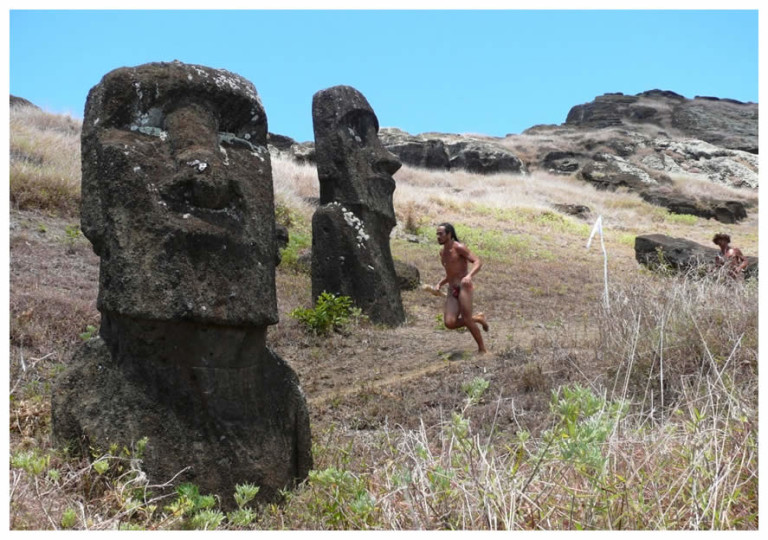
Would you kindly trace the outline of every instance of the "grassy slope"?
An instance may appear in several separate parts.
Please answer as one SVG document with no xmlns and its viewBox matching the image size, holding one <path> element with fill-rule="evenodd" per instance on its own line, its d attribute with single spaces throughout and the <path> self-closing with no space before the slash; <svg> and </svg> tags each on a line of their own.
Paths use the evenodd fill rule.
<svg viewBox="0 0 768 540">
<path fill-rule="evenodd" d="M 757 528 L 756 409 L 757 291 L 752 285 L 731 287 L 649 275 L 634 262 L 633 236 L 654 231 L 706 243 L 722 225 L 649 206 L 632 193 L 601 193 L 573 179 L 543 175 L 525 177 L 438 173 L 404 167 L 396 176 L 395 206 L 400 221 L 392 239 L 393 256 L 417 266 L 425 283 L 433 284 L 441 277 L 433 228 L 441 221 L 455 222 L 460 237 L 486 262 L 477 280 L 476 310 L 485 312 L 492 327 L 485 340 L 491 354 L 476 357 L 470 335 L 439 328 L 440 300 L 419 290 L 402 293 L 408 322 L 395 330 L 360 324 L 326 338 L 307 335 L 288 314 L 296 307 L 309 307 L 310 279 L 291 263 L 309 242 L 312 208 L 304 200 L 318 195 L 314 169 L 274 158 L 275 192 L 282 220 L 290 223 L 292 242 L 276 277 L 281 322 L 269 330 L 270 345 L 296 369 L 309 400 L 315 443 L 316 471 L 307 485 L 287 496 L 286 504 L 258 509 L 252 517 L 223 516 L 218 527 L 243 528 Z M 50 446 L 50 381 L 65 365 L 88 325 L 99 325 L 95 304 L 98 261 L 76 228 L 79 175 L 77 133 L 72 120 L 25 110 L 12 110 L 11 123 L 11 528 L 111 528 L 121 520 L 143 528 L 216 525 L 217 516 L 193 511 L 178 515 L 126 487 L 129 478 L 114 474 L 116 457 L 109 472 L 100 475 L 91 464 L 63 457 Z M 585 248 L 592 224 L 553 211 L 552 203 L 584 203 L 604 219 L 612 312 L 602 310 L 603 260 L 599 242 Z M 746 254 L 757 255 L 757 209 L 745 221 L 726 228 Z M 602 413 L 622 398 L 632 402 L 619 421 Z M 575 389 L 560 408 L 550 408 L 551 395 L 562 387 Z M 49 139 L 54 133 L 60 142 L 51 155 L 41 153 Z"/>
</svg>

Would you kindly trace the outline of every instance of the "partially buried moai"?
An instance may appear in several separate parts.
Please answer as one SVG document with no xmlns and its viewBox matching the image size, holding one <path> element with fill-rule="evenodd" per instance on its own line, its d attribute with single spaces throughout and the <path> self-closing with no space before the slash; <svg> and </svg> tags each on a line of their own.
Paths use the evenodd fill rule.
<svg viewBox="0 0 768 540">
<path fill-rule="evenodd" d="M 305 398 L 294 371 L 266 345 L 267 326 L 278 322 L 275 283 L 275 227 L 271 161 L 266 145 L 267 119 L 253 83 L 227 71 L 175 62 L 150 64 L 110 71 L 88 95 L 82 134 L 82 229 L 100 259 L 100 280 L 97 306 L 102 316 L 99 338 L 88 342 L 74 355 L 71 368 L 58 382 L 52 398 L 53 435 L 60 444 L 107 449 L 113 443 L 130 448 L 138 439 L 149 437 L 142 467 L 154 483 L 164 483 L 183 470 L 177 481 L 191 481 L 203 491 L 215 493 L 230 507 L 236 484 L 251 483 L 260 486 L 260 498 L 267 500 L 306 476 L 311 466 L 310 428 Z"/>
<path fill-rule="evenodd" d="M 317 167 L 320 185 L 320 206 L 313 215 L 312 227 L 313 233 L 311 270 L 313 299 L 325 291 L 351 297 L 355 304 L 374 322 L 394 326 L 404 322 L 405 316 L 390 248 L 389 236 L 396 223 L 392 194 L 396 186 L 393 175 L 401 166 L 400 160 L 382 145 L 378 137 L 379 121 L 365 96 L 350 86 L 336 86 L 317 92 L 313 98 L 312 109 Z"/>
</svg>

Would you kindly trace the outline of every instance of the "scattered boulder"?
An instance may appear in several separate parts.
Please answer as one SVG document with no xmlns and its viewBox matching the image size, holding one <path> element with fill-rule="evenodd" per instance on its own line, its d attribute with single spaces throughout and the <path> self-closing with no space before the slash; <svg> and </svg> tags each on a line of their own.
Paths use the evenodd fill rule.
<svg viewBox="0 0 768 540">
<path fill-rule="evenodd" d="M 387 149 L 398 157 L 403 164 L 429 169 L 446 170 L 450 168 L 450 160 L 444 142 L 438 139 L 411 135 L 402 130 L 394 128 L 382 128 L 379 132 L 379 137 L 382 143 Z"/>
<path fill-rule="evenodd" d="M 324 292 L 348 296 L 373 322 L 393 326 L 404 323 L 405 316 L 388 238 L 396 223 L 392 196 L 397 184 L 392 176 L 402 165 L 397 157 L 384 147 L 378 137 L 379 124 L 373 109 L 361 93 L 350 86 L 335 86 L 315 93 L 312 106 L 315 148 L 320 188 L 320 207 L 315 211 L 312 221 L 312 295 L 315 300 Z"/>
<path fill-rule="evenodd" d="M 566 214 L 571 215 L 584 219 L 588 219 L 591 213 L 591 209 L 588 206 L 575 204 L 554 204 L 553 207 L 557 210 L 561 212 Z"/>
<path fill-rule="evenodd" d="M 254 85 L 232 72 L 175 62 L 149 64 L 111 71 L 88 94 L 82 133 L 82 230 L 100 259 L 100 277 L 97 307 L 103 316 L 98 337 L 81 346 L 56 384 L 52 396 L 53 440 L 89 455 L 91 448 L 104 452 L 113 444 L 131 449 L 142 437 L 149 437 L 141 467 L 153 483 L 192 481 L 203 491 L 219 495 L 223 508 L 234 508 L 235 485 L 248 482 L 260 486 L 259 500 L 275 500 L 280 492 L 305 478 L 312 465 L 309 417 L 304 396 L 294 370 L 266 345 L 267 326 L 277 322 L 275 270 L 277 248 L 270 155 L 267 149 L 267 119 Z"/>
<path fill-rule="evenodd" d="M 582 164 L 587 158 L 583 154 L 567 151 L 551 151 L 544 156 L 543 163 L 543 168 L 548 171 L 555 174 L 561 174 L 570 175 L 578 171 Z"/>
<path fill-rule="evenodd" d="M 714 267 L 715 256 L 719 253 L 719 249 L 707 247 L 687 239 L 670 237 L 662 234 L 638 235 L 635 240 L 635 257 L 638 262 L 652 269 L 664 268 L 680 272 L 685 272 L 708 266 Z M 746 278 L 757 277 L 758 257 L 748 257 L 749 263 L 744 273 Z"/>
<path fill-rule="evenodd" d="M 586 164 L 578 174 L 582 179 L 592 184 L 598 189 L 614 190 L 620 187 L 624 187 L 636 191 L 643 191 L 649 186 L 655 186 L 659 183 L 643 169 L 620 157 L 609 154 L 596 154 L 593 161 Z"/>
<path fill-rule="evenodd" d="M 461 168 L 469 172 L 482 174 L 505 173 L 522 174 L 525 169 L 521 160 L 511 151 L 497 144 L 470 139 L 449 143 L 446 146 L 449 156 L 449 161 L 451 169 Z"/>
<path fill-rule="evenodd" d="M 710 199 L 694 200 L 679 194 L 664 193 L 659 190 L 649 190 L 640 193 L 641 198 L 652 204 L 666 208 L 672 213 L 692 215 L 708 219 L 714 219 L 720 222 L 730 224 L 743 220 L 747 217 L 747 212 L 743 202 L 734 200 L 720 200 Z"/>
<path fill-rule="evenodd" d="M 394 262 L 395 270 L 400 290 L 414 290 L 418 288 L 421 282 L 420 279 L 420 273 L 417 267 L 411 264 L 395 259 Z"/>
</svg>

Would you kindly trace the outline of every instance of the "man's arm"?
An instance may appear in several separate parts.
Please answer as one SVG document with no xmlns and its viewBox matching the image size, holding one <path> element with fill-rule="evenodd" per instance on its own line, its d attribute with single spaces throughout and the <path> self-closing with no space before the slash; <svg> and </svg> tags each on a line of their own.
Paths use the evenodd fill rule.
<svg viewBox="0 0 768 540">
<path fill-rule="evenodd" d="M 736 261 L 740 261 L 736 269 L 736 273 L 739 273 L 745 269 L 748 264 L 748 261 L 741 251 L 737 248 L 733 248 L 733 255 Z"/>
<path fill-rule="evenodd" d="M 457 252 L 460 255 L 465 258 L 469 262 L 473 264 L 471 269 L 465 278 L 469 278 L 470 280 L 479 272 L 482 267 L 482 262 L 480 258 L 475 255 L 467 248 L 462 244 L 456 246 Z"/>
</svg>

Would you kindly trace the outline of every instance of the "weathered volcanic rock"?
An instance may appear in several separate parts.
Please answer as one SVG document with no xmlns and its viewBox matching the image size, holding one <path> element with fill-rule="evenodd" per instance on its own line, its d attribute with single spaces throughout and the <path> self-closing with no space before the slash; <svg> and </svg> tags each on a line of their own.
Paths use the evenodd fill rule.
<svg viewBox="0 0 768 540">
<path fill-rule="evenodd" d="M 575 106 L 569 112 L 566 119 L 566 125 L 595 129 L 624 125 L 629 126 L 646 124 L 669 130 L 679 136 L 699 139 L 726 148 L 758 154 L 758 105 L 754 103 L 744 103 L 728 99 L 696 97 L 692 100 L 670 91 L 652 90 L 632 96 L 614 93 L 596 97 L 593 102 Z"/>
<path fill-rule="evenodd" d="M 711 199 L 693 200 L 678 194 L 669 194 L 654 190 L 649 190 L 639 194 L 645 201 L 655 205 L 667 208 L 671 213 L 692 215 L 708 219 L 714 219 L 720 222 L 730 224 L 743 220 L 747 217 L 746 209 L 742 201 L 730 200 L 717 200 Z"/>
<path fill-rule="evenodd" d="M 498 145 L 470 139 L 446 144 L 450 159 L 450 169 L 460 168 L 470 172 L 483 174 L 496 173 L 510 173 L 519 174 L 524 172 L 524 166 L 521 160 L 511 151 Z"/>
<path fill-rule="evenodd" d="M 284 152 L 288 152 L 291 148 L 296 142 L 295 140 L 289 137 L 269 132 L 267 138 L 267 142 L 270 147 L 274 147 L 277 151 Z"/>
<path fill-rule="evenodd" d="M 681 174 L 698 177 L 703 177 L 714 183 L 740 188 L 757 188 L 759 183 L 759 167 L 757 156 L 747 152 L 725 148 L 696 139 L 679 139 L 675 140 L 656 138 L 648 146 L 654 149 L 656 153 L 643 158 L 642 162 L 653 168 L 664 171 L 670 174 Z"/>
<path fill-rule="evenodd" d="M 347 86 L 336 86 L 317 92 L 313 97 L 313 123 L 320 192 L 320 206 L 313 215 L 312 266 L 312 294 L 315 299 L 324 291 L 351 297 L 355 304 L 374 322 L 394 326 L 404 322 L 405 316 L 389 244 L 389 236 L 396 223 L 392 197 L 396 186 L 392 175 L 402 166 L 396 156 L 384 148 L 378 137 L 378 119 L 364 96 L 354 88 Z"/>
<path fill-rule="evenodd" d="M 304 142 L 293 144 L 290 149 L 290 154 L 297 163 L 315 165 L 316 163 L 314 142 Z"/>
<path fill-rule="evenodd" d="M 638 235 L 635 240 L 635 255 L 638 262 L 650 268 L 655 269 L 661 267 L 681 272 L 687 271 L 714 265 L 715 258 L 719 251 L 715 248 L 710 248 L 689 240 L 680 238 L 675 238 L 660 234 Z M 758 257 L 747 257 L 749 264 L 744 272 L 746 278 L 757 277 L 758 265 Z"/>
<path fill-rule="evenodd" d="M 437 139 L 411 135 L 401 130 L 394 128 L 382 128 L 379 132 L 379 137 L 383 145 L 400 159 L 402 163 L 412 166 L 430 169 L 446 170 L 450 168 L 449 156 L 443 141 Z"/>
<path fill-rule="evenodd" d="M 546 154 L 542 163 L 542 167 L 548 171 L 557 174 L 564 174 L 569 175 L 577 172 L 583 163 L 589 159 L 583 154 L 567 151 L 551 151 Z"/>
<path fill-rule="evenodd" d="M 672 125 L 684 132 L 687 136 L 699 139 L 721 147 L 748 152 L 752 154 L 758 154 L 758 105 L 754 103 L 744 103 L 733 100 L 697 97 L 692 100 L 685 101 L 672 110 Z"/>
<path fill-rule="evenodd" d="M 591 210 L 588 206 L 575 204 L 554 204 L 553 207 L 557 210 L 561 212 L 566 214 L 575 216 L 583 219 L 587 219 L 591 215 Z"/>
<path fill-rule="evenodd" d="M 111 71 L 89 92 L 82 129 L 82 229 L 100 259 L 98 308 L 103 316 L 98 338 L 87 343 L 74 355 L 70 369 L 58 380 L 52 396 L 53 439 L 87 452 L 90 447 L 105 451 L 113 444 L 130 448 L 142 437 L 149 438 L 142 467 L 152 483 L 192 481 L 203 491 L 220 495 L 223 508 L 233 508 L 235 485 L 247 482 L 260 486 L 259 498 L 267 501 L 305 477 L 312 465 L 309 417 L 303 393 L 291 368 L 266 346 L 267 325 L 277 322 L 275 271 L 278 250 L 266 116 L 253 84 L 231 72 L 177 62 L 148 64 Z"/>
<path fill-rule="evenodd" d="M 402 290 L 414 290 L 418 288 L 420 284 L 420 273 L 417 267 L 411 264 L 395 259 L 394 262 L 395 270 L 398 281 L 399 287 Z"/>
<path fill-rule="evenodd" d="M 615 190 L 619 187 L 624 187 L 638 191 L 644 190 L 650 186 L 655 186 L 659 183 L 643 169 L 622 158 L 609 154 L 600 154 L 595 156 L 595 160 L 588 163 L 582 168 L 579 174 L 582 179 L 592 184 L 599 189 Z"/>
<path fill-rule="evenodd" d="M 566 118 L 566 125 L 576 125 L 593 128 L 603 128 L 622 125 L 624 117 L 632 116 L 632 106 L 638 104 L 639 98 L 635 96 L 628 96 L 621 93 L 609 93 L 598 97 L 592 102 L 572 107 Z M 646 112 L 640 116 L 648 116 Z"/>
</svg>

